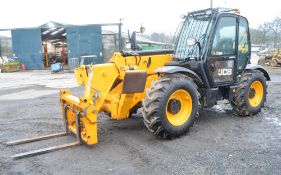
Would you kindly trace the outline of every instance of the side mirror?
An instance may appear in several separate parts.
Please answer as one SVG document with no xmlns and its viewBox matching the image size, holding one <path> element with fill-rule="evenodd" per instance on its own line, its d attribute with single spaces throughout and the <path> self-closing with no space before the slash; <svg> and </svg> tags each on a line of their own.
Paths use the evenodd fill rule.
<svg viewBox="0 0 281 175">
<path fill-rule="evenodd" d="M 188 46 L 192 46 L 196 44 L 197 44 L 198 41 L 194 38 L 188 38 L 187 40 L 187 44 Z"/>
<path fill-rule="evenodd" d="M 127 49 L 131 49 L 131 43 L 130 42 L 126 42 L 125 48 Z"/>
</svg>

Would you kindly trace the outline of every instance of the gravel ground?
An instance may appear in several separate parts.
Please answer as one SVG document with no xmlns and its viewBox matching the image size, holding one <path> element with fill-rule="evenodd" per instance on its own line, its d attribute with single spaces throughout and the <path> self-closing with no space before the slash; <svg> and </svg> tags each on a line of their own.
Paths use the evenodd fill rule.
<svg viewBox="0 0 281 175">
<path fill-rule="evenodd" d="M 121 121 L 111 121 L 108 116 L 101 114 L 98 121 L 99 133 L 99 144 L 91 147 L 83 145 L 38 156 L 12 161 L 11 156 L 17 153 L 72 141 L 76 139 L 71 136 L 22 145 L 8 147 L 4 145 L 4 141 L 30 136 L 52 133 L 63 129 L 60 113 L 59 90 L 56 86 L 47 87 L 48 82 L 59 78 L 60 85 L 75 81 L 69 74 L 51 76 L 45 72 L 39 75 L 43 77 L 49 76 L 47 80 L 43 78 L 45 84 L 37 77 L 35 82 L 24 84 L 25 81 L 18 81 L 20 73 L 8 74 L 0 74 L 0 174 L 26 174 L 30 175 L 45 174 L 124 174 L 254 174 L 281 174 L 281 100 L 281 71 L 273 69 L 271 76 L 273 81 L 268 83 L 268 94 L 266 106 L 261 113 L 253 117 L 243 118 L 233 115 L 229 104 L 221 104 L 209 109 L 202 109 L 194 126 L 186 136 L 172 140 L 164 140 L 158 139 L 145 128 L 141 116 Z M 71 91 L 77 94 L 81 93 L 83 89 L 72 86 Z M 25 95 L 34 91 L 35 96 Z M 5 89 L 5 83 L 11 85 Z M 31 74 L 36 77 L 37 72 Z"/>
</svg>

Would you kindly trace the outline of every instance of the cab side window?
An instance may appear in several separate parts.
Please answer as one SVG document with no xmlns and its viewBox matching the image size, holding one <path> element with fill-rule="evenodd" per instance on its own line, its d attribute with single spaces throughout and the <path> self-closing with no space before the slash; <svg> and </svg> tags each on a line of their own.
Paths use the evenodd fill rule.
<svg viewBox="0 0 281 175">
<path fill-rule="evenodd" d="M 214 39 L 212 44 L 211 55 L 215 56 L 224 55 L 233 55 L 235 54 L 235 50 L 236 30 L 236 18 L 234 17 L 222 17 L 219 22 L 217 27 Z"/>
<path fill-rule="evenodd" d="M 237 67 L 238 71 L 239 71 L 243 70 L 246 65 L 248 61 L 248 57 L 250 56 L 250 45 L 248 31 L 248 24 L 246 19 L 244 18 L 240 18 L 239 21 L 239 29 L 238 46 L 238 54 Z"/>
</svg>

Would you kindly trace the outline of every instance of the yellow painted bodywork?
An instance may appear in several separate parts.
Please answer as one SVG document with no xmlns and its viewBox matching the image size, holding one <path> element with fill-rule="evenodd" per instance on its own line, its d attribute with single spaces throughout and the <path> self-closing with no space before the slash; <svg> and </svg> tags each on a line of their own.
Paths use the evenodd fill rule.
<svg viewBox="0 0 281 175">
<path fill-rule="evenodd" d="M 60 95 L 63 114 L 66 107 L 66 115 L 67 127 L 71 132 L 77 134 L 76 118 L 77 114 L 80 118 L 80 133 L 81 140 L 90 145 L 98 143 L 97 124 L 97 117 L 99 112 L 106 112 L 110 114 L 111 118 L 116 120 L 127 119 L 129 117 L 129 111 L 136 105 L 141 102 L 145 95 L 145 91 L 137 93 L 125 94 L 122 92 L 123 86 L 123 82 L 126 72 L 133 71 L 145 70 L 147 74 L 145 89 L 150 87 L 153 81 L 158 79 L 158 74 L 152 71 L 158 68 L 164 66 L 165 63 L 172 61 L 172 57 L 168 55 L 138 56 L 130 56 L 124 57 L 118 52 L 113 55 L 113 56 L 108 63 L 88 66 L 82 66 L 75 69 L 75 76 L 78 84 L 85 86 L 84 94 L 80 97 L 73 96 L 68 90 L 61 90 L 61 95 Z"/>
</svg>

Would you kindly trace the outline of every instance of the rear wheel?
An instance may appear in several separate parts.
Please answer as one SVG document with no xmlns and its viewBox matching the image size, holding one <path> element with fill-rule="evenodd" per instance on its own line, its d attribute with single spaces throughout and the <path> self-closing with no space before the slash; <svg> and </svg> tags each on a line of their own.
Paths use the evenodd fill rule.
<svg viewBox="0 0 281 175">
<path fill-rule="evenodd" d="M 152 84 L 151 88 L 146 91 L 146 97 L 143 101 L 143 111 L 144 122 L 147 128 L 158 136 L 162 138 L 170 138 L 177 137 L 187 132 L 194 122 L 194 120 L 198 114 L 198 103 L 199 94 L 197 90 L 197 87 L 193 81 L 184 75 L 177 74 L 175 75 L 166 75 L 161 77 Z"/>
<path fill-rule="evenodd" d="M 267 88 L 266 82 L 266 78 L 264 77 L 263 73 L 257 70 L 252 70 L 254 71 L 244 73 L 234 95 L 234 97 L 231 103 L 233 107 L 235 113 L 241 116 L 246 116 L 253 115 L 261 111 L 262 106 L 263 107 L 266 100 Z"/>
</svg>

